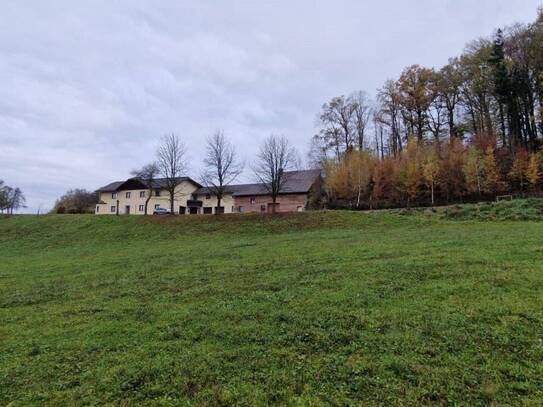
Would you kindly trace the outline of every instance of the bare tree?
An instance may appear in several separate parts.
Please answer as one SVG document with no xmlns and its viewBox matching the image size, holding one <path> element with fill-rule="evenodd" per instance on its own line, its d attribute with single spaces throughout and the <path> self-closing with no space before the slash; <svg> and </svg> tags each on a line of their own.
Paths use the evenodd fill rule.
<svg viewBox="0 0 543 407">
<path fill-rule="evenodd" d="M 276 213 L 276 200 L 286 180 L 285 171 L 293 167 L 296 163 L 298 156 L 296 150 L 292 147 L 284 136 L 276 136 L 272 135 L 264 141 L 257 156 L 257 161 L 254 165 L 253 170 L 258 181 L 262 183 L 272 197 L 272 213 Z"/>
<path fill-rule="evenodd" d="M 365 133 L 368 123 L 370 122 L 372 111 L 371 103 L 367 95 L 364 91 L 358 91 L 351 95 L 349 99 L 353 106 L 354 110 L 354 120 L 353 118 L 355 132 L 359 150 L 362 151 L 365 147 Z"/>
<path fill-rule="evenodd" d="M 389 143 L 393 156 L 397 157 L 403 148 L 401 134 L 401 122 L 400 118 L 401 114 L 400 97 L 400 91 L 396 82 L 389 79 L 379 91 L 378 96 L 378 100 L 380 107 L 379 118 L 380 123 L 389 128 L 390 141 Z"/>
<path fill-rule="evenodd" d="M 383 118 L 383 112 L 378 109 L 374 109 L 372 115 L 375 140 L 375 148 L 377 155 L 382 160 L 384 160 L 384 143 L 383 136 L 384 128 L 383 130 L 385 120 Z"/>
<path fill-rule="evenodd" d="M 336 143 L 333 146 L 339 154 L 340 148 L 342 144 L 345 152 L 352 151 L 355 131 L 354 124 L 355 104 L 351 99 L 343 96 L 335 97 L 330 102 L 323 105 L 319 117 L 322 127 L 321 134 L 332 143 Z"/>
<path fill-rule="evenodd" d="M 161 174 L 164 178 L 164 187 L 167 191 L 169 195 L 170 205 L 170 210 L 171 214 L 174 214 L 174 203 L 175 199 L 179 194 L 177 187 L 181 181 L 181 177 L 185 172 L 187 168 L 186 157 L 186 148 L 184 144 L 174 133 L 164 136 L 163 143 L 159 148 L 157 152 L 157 165 Z"/>
<path fill-rule="evenodd" d="M 324 169 L 329 158 L 328 153 L 329 147 L 322 138 L 318 135 L 314 135 L 311 139 L 309 143 L 309 150 L 307 156 L 307 160 L 310 167 L 315 168 L 319 168 Z"/>
<path fill-rule="evenodd" d="M 236 152 L 233 145 L 224 137 L 223 131 L 219 130 L 207 139 L 206 155 L 204 161 L 205 168 L 201 176 L 203 184 L 209 188 L 217 196 L 217 207 L 214 209 L 216 214 L 221 213 L 221 202 L 225 192 L 226 185 L 230 184 L 240 175 L 244 168 L 244 164 L 238 161 Z"/>
<path fill-rule="evenodd" d="M 0 212 L 2 215 L 7 208 L 7 193 L 6 189 L 8 187 L 4 185 L 4 181 L 0 180 Z"/>
<path fill-rule="evenodd" d="M 0 210 L 3 214 L 5 210 L 8 215 L 13 214 L 14 210 L 17 210 L 25 207 L 26 198 L 20 188 L 13 188 L 9 186 L 0 187 Z"/>
<path fill-rule="evenodd" d="M 149 164 L 145 165 L 139 169 L 132 171 L 132 175 L 140 179 L 143 184 L 147 187 L 147 194 L 144 206 L 144 215 L 148 215 L 148 203 L 152 197 L 153 189 L 154 184 L 155 186 L 155 181 L 160 172 L 157 162 L 154 162 Z"/>
</svg>

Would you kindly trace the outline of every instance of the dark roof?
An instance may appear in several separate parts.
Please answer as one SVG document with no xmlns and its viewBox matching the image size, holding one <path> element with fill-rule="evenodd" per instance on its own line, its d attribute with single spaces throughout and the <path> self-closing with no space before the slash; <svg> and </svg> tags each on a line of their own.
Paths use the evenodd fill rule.
<svg viewBox="0 0 543 407">
<path fill-rule="evenodd" d="M 97 188 L 97 192 L 112 192 L 117 191 L 117 188 L 121 186 L 125 181 L 117 181 L 109 184 L 98 189 Z"/>
<path fill-rule="evenodd" d="M 147 188 L 141 179 L 137 178 L 131 178 L 124 181 L 119 181 L 113 182 L 105 186 L 98 189 L 97 192 L 113 192 L 121 190 L 134 189 L 145 189 Z M 154 189 L 164 189 L 166 186 L 166 178 L 158 178 L 154 180 L 152 187 Z M 186 181 L 190 182 L 194 184 L 199 187 L 202 186 L 189 177 L 179 177 L 178 179 L 179 183 Z"/>
<path fill-rule="evenodd" d="M 280 192 L 281 194 L 308 193 L 318 177 L 322 174 L 320 169 L 316 169 L 314 170 L 306 170 L 285 172 L 285 181 Z M 234 195 L 232 196 L 268 195 L 269 191 L 265 184 L 259 183 L 254 183 L 252 184 L 247 184 L 229 185 L 225 186 L 225 192 Z M 199 194 L 213 194 L 213 187 L 204 187 L 199 189 L 194 193 Z"/>
</svg>

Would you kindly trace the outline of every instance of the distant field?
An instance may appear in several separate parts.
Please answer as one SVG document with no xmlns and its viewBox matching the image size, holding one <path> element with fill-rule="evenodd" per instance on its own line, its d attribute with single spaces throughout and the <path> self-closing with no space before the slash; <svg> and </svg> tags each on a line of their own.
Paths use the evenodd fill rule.
<svg viewBox="0 0 543 407">
<path fill-rule="evenodd" d="M 351 212 L 315 212 L 273 217 L 242 215 L 174 218 L 140 217 L 53 216 L 0 218 L 0 405 L 172 405 L 492 405 L 539 406 L 543 404 L 543 221 L 506 219 L 540 219 L 532 209 L 540 200 L 487 207 L 458 207 L 440 211 L 355 213 Z"/>
</svg>

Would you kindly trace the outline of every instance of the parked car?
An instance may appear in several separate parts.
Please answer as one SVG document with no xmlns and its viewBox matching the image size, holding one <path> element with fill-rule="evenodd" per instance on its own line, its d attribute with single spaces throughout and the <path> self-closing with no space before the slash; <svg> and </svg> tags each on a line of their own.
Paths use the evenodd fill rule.
<svg viewBox="0 0 543 407">
<path fill-rule="evenodd" d="M 155 208 L 153 212 L 153 215 L 169 215 L 171 213 L 169 209 L 158 207 L 160 208 Z"/>
</svg>

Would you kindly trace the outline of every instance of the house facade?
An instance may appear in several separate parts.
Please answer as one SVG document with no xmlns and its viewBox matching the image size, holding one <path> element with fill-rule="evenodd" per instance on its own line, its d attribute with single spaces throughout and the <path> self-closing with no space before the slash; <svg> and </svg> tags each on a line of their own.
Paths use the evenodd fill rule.
<svg viewBox="0 0 543 407">
<path fill-rule="evenodd" d="M 152 214 L 155 209 L 160 208 L 170 209 L 170 197 L 165 185 L 165 179 L 159 179 L 155 180 L 152 186 L 152 191 L 140 180 L 136 178 L 132 178 L 125 181 L 119 181 L 111 183 L 97 190 L 99 197 L 99 202 L 96 206 L 95 210 L 95 214 L 102 215 L 127 215 L 131 214 L 140 215 L 145 215 L 145 202 L 151 192 L 151 197 L 148 203 L 147 210 L 147 214 Z M 177 213 L 185 213 L 189 210 L 188 203 L 191 200 L 193 192 L 202 187 L 200 184 L 188 177 L 181 177 L 176 187 L 174 201 L 174 211 Z"/>
<path fill-rule="evenodd" d="M 200 214 L 257 212 L 262 213 L 272 212 L 273 206 L 272 198 L 265 184 L 249 184 L 227 185 L 219 208 L 217 198 L 213 188 L 204 187 L 187 176 L 179 179 L 174 202 L 174 213 L 179 214 Z M 304 211 L 313 207 L 319 201 L 321 194 L 321 170 L 304 170 L 284 172 L 284 182 L 275 204 L 276 212 L 289 212 Z M 95 214 L 110 214 L 115 215 L 128 214 L 145 215 L 145 202 L 150 191 L 142 181 L 136 178 L 132 178 L 125 181 L 114 182 L 98 189 L 100 201 L 95 210 Z M 156 208 L 170 208 L 169 195 L 164 187 L 165 179 L 156 179 L 152 187 L 152 196 L 148 205 L 147 213 L 151 215 Z"/>
</svg>

